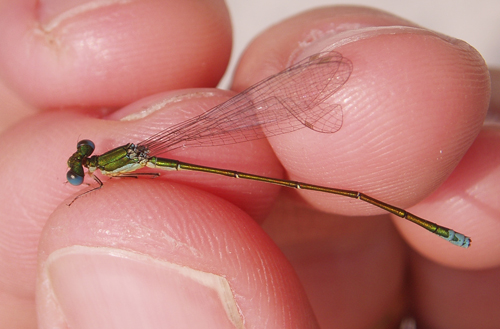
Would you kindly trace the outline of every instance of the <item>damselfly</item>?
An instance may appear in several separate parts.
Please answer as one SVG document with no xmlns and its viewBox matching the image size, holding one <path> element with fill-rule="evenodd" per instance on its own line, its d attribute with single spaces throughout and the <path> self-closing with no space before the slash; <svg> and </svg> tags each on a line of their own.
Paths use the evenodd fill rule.
<svg viewBox="0 0 500 329">
<path fill-rule="evenodd" d="M 82 139 L 77 145 L 77 151 L 68 160 L 67 180 L 74 185 L 83 184 L 85 167 L 99 186 L 76 197 L 73 201 L 82 195 L 102 187 L 102 181 L 92 173 L 98 169 L 102 174 L 113 177 L 135 176 L 134 171 L 144 167 L 172 170 L 184 170 L 197 171 L 269 183 L 297 189 L 309 190 L 340 195 L 364 201 L 410 221 L 447 240 L 456 245 L 466 248 L 470 246 L 471 239 L 467 236 L 414 215 L 402 209 L 383 202 L 360 192 L 333 188 L 239 172 L 187 163 L 158 156 L 180 147 L 228 145 L 292 132 L 302 128 L 308 128 L 321 133 L 333 133 L 341 129 L 343 115 L 341 105 L 325 102 L 345 84 L 350 77 L 353 67 L 351 61 L 334 51 L 313 55 L 284 70 L 254 85 L 223 103 L 200 115 L 170 127 L 137 144 L 131 143 L 118 147 L 98 156 L 92 154 L 95 148 L 94 142 Z"/>
</svg>

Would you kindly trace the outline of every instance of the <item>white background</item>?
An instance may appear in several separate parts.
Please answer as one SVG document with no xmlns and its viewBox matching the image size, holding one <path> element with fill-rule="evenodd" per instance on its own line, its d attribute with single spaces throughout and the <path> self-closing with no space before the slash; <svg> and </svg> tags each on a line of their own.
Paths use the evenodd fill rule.
<svg viewBox="0 0 500 329">
<path fill-rule="evenodd" d="M 305 10 L 320 6 L 340 4 L 365 5 L 381 9 L 397 15 L 424 27 L 437 31 L 468 42 L 482 54 L 489 66 L 500 67 L 500 0 L 360 0 L 355 1 L 345 0 L 341 2 L 331 0 L 226 0 L 232 18 L 234 37 L 233 50 L 230 67 L 220 86 L 225 87 L 229 85 L 231 75 L 238 58 L 251 39 L 268 27 L 286 18 Z"/>
</svg>

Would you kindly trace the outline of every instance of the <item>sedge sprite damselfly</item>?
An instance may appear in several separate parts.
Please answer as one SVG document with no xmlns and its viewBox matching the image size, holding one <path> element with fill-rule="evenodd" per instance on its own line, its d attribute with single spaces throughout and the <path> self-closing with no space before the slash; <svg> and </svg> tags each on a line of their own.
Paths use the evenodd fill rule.
<svg viewBox="0 0 500 329">
<path fill-rule="evenodd" d="M 254 85 L 223 103 L 202 114 L 165 129 L 137 144 L 131 143 L 118 147 L 100 155 L 92 155 L 96 145 L 90 140 L 82 140 L 77 145 L 77 151 L 68 160 L 67 180 L 75 186 L 83 183 L 86 167 L 89 175 L 98 183 L 98 187 L 77 196 L 72 203 L 79 197 L 102 187 L 102 181 L 93 174 L 96 170 L 109 177 L 137 176 L 136 170 L 146 167 L 169 170 L 189 170 L 263 182 L 298 189 L 309 190 L 340 195 L 361 200 L 414 223 L 460 247 L 468 248 L 472 242 L 469 237 L 412 214 L 403 209 L 386 203 L 357 191 L 334 188 L 216 168 L 187 163 L 158 156 L 175 149 L 183 147 L 216 146 L 244 142 L 289 133 L 302 128 L 307 128 L 322 133 L 333 133 L 341 129 L 343 115 L 341 105 L 324 102 L 345 84 L 350 77 L 353 67 L 351 61 L 334 51 L 312 55 L 292 66 Z"/>
</svg>

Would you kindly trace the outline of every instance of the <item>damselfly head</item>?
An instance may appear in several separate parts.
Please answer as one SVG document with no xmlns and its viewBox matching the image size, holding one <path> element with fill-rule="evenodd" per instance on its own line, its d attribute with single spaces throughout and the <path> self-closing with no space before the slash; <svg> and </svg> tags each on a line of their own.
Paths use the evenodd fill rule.
<svg viewBox="0 0 500 329">
<path fill-rule="evenodd" d="M 77 150 L 68 160 L 67 164 L 70 169 L 67 173 L 67 179 L 70 184 L 75 185 L 82 185 L 84 178 L 84 173 L 83 164 L 86 160 L 93 152 L 95 148 L 95 144 L 89 140 L 80 140 L 77 145 Z"/>
</svg>

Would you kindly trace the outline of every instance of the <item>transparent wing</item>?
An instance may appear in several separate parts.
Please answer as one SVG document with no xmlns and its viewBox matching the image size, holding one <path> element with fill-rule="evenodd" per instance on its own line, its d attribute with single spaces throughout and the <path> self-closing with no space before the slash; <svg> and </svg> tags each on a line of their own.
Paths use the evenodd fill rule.
<svg viewBox="0 0 500 329">
<path fill-rule="evenodd" d="M 279 73 L 268 78 L 254 85 L 223 103 L 200 115 L 170 127 L 150 137 L 139 144 L 148 148 L 151 155 L 157 155 L 183 146 L 212 146 L 232 144 L 288 133 L 305 127 L 323 133 L 332 133 L 338 131 L 342 124 L 342 110 L 339 104 L 329 104 L 324 102 L 346 83 L 352 71 L 352 62 L 335 51 L 318 53 L 303 60 Z"/>
</svg>

